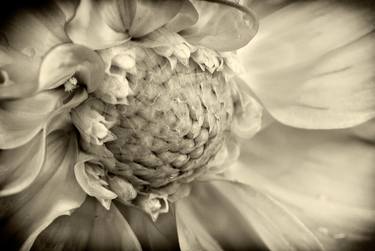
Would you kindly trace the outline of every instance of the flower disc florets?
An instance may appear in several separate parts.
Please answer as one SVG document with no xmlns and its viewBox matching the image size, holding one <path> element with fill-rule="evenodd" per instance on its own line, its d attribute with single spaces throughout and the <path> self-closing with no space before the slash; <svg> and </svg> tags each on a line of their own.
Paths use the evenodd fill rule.
<svg viewBox="0 0 375 251">
<path fill-rule="evenodd" d="M 147 185 L 137 184 L 140 191 L 147 191 L 151 189 L 159 189 L 173 182 L 187 182 L 199 173 L 222 145 L 226 131 L 230 129 L 233 110 L 232 89 L 225 81 L 222 72 L 211 73 L 206 71 L 202 71 L 198 65 L 192 61 L 186 66 L 179 64 L 172 70 L 168 60 L 158 55 L 151 50 L 145 49 L 137 58 L 137 74 L 129 76 L 129 81 L 133 94 L 128 99 L 128 105 L 118 105 L 119 119 L 118 124 L 111 129 L 118 139 L 106 144 L 109 149 L 124 168 L 131 169 L 135 176 L 145 181 Z"/>
<path fill-rule="evenodd" d="M 103 188 L 103 195 L 108 188 L 116 193 L 120 201 L 138 206 L 155 218 L 160 213 L 168 210 L 168 201 L 174 201 L 188 193 L 187 185 L 197 177 L 210 172 L 208 163 L 213 161 L 218 151 L 222 149 L 232 126 L 232 121 L 239 98 L 238 92 L 223 70 L 224 60 L 218 53 L 207 48 L 192 49 L 186 59 L 182 60 L 177 53 L 165 56 L 162 49 L 149 48 L 135 44 L 124 47 L 112 48 L 99 52 L 107 65 L 107 75 L 101 87 L 96 90 L 87 101 L 73 111 L 73 119 L 81 134 L 81 147 L 101 161 L 102 165 L 97 167 L 108 173 Z M 98 191 L 98 197 L 102 192 Z M 88 122 L 85 118 L 90 118 Z"/>
</svg>

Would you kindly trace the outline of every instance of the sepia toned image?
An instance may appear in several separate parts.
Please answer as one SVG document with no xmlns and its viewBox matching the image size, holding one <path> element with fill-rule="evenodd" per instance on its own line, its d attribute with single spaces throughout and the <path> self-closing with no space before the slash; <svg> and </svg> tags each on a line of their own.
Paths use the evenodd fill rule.
<svg viewBox="0 0 375 251">
<path fill-rule="evenodd" d="M 49 0 L 45 1 L 5 1 L 0 10 L 0 251 L 14 251 L 375 251 L 375 2 L 370 0 Z"/>
</svg>

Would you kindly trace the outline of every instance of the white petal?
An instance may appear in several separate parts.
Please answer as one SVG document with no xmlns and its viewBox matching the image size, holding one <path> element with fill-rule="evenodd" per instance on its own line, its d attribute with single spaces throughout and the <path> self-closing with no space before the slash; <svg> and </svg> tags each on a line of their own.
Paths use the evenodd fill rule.
<svg viewBox="0 0 375 251">
<path fill-rule="evenodd" d="M 260 31 L 253 42 L 238 53 L 247 72 L 242 76 L 274 117 L 283 123 L 297 127 L 325 129 L 350 127 L 365 122 L 375 116 L 375 86 L 373 81 L 375 61 L 375 41 L 372 10 L 358 4 L 353 4 L 336 1 L 317 1 L 313 2 L 296 2 L 268 16 L 261 21 Z"/>
</svg>

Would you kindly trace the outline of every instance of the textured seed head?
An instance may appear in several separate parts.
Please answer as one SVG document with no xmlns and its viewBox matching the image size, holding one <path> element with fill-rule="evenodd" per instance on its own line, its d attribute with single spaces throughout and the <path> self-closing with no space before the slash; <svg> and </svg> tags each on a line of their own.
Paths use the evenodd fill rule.
<svg viewBox="0 0 375 251">
<path fill-rule="evenodd" d="M 126 177 L 140 193 L 158 192 L 170 194 L 174 194 L 179 186 L 175 184 L 187 183 L 203 172 L 208 161 L 213 158 L 222 146 L 226 131 L 230 129 L 233 111 L 232 89 L 220 71 L 213 72 L 205 71 L 190 58 L 189 65 L 178 64 L 173 69 L 169 61 L 152 50 L 138 48 L 136 54 L 136 74 L 128 74 L 126 77 L 132 91 L 132 95 L 127 97 L 128 104 L 115 105 L 119 115 L 117 124 L 110 129 L 117 139 L 104 144 L 112 152 L 118 163 L 113 173 Z"/>
</svg>

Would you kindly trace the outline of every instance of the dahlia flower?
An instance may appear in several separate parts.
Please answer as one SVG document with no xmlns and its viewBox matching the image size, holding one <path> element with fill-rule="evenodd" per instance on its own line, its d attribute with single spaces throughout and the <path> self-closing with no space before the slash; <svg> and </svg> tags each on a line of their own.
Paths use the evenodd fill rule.
<svg viewBox="0 0 375 251">
<path fill-rule="evenodd" d="M 294 2 L 286 1 L 174 0 L 157 0 L 61 1 L 57 0 L 36 8 L 24 8 L 3 23 L 0 50 L 0 244 L 8 250 L 330 250 L 343 249 L 370 236 L 375 217 L 371 177 L 375 152 L 371 144 L 371 119 L 375 117 L 373 88 L 375 63 L 372 11 L 368 6 L 359 6 L 337 1 Z"/>
</svg>

